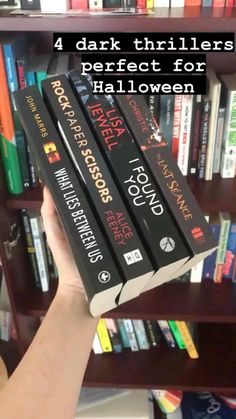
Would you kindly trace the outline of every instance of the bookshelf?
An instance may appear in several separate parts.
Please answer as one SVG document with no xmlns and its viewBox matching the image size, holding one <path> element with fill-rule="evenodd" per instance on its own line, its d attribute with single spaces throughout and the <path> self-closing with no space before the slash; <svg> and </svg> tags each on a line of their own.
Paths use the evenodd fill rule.
<svg viewBox="0 0 236 419">
<path fill-rule="evenodd" d="M 185 352 L 165 347 L 134 353 L 128 351 L 122 354 L 108 354 L 97 356 L 91 354 L 83 383 L 88 386 L 110 386 L 132 388 L 173 388 L 187 390 L 202 390 L 236 394 L 235 378 L 233 373 L 235 362 L 236 332 L 236 286 L 231 283 L 216 285 L 206 281 L 201 284 L 168 284 L 147 293 L 142 297 L 119 307 L 116 311 L 110 312 L 109 316 L 115 318 L 170 319 L 194 321 L 198 323 L 199 337 L 200 359 L 196 361 L 190 360 Z M 32 339 L 39 325 L 39 317 L 45 314 L 56 292 L 57 282 L 52 283 L 49 292 L 44 294 L 34 289 L 32 277 L 23 246 L 23 240 L 20 236 L 10 258 L 6 252 L 6 243 L 10 238 L 11 225 L 19 226 L 18 208 L 39 209 L 42 201 L 42 192 L 39 188 L 14 197 L 6 193 L 0 163 L 0 252 L 8 287 L 17 334 L 18 341 L 0 342 L 0 353 L 6 362 L 9 372 L 13 371 Z M 209 32 L 234 32 L 236 28 L 236 8 L 229 16 L 227 10 L 223 11 L 220 19 L 210 10 L 186 8 L 182 11 L 176 9 L 169 11 L 169 15 L 165 17 L 162 10 L 156 10 L 153 16 L 125 17 L 91 17 L 85 16 L 70 18 L 31 18 L 16 16 L 10 16 L 8 11 L 0 11 L 0 27 L 2 31 L 18 31 L 37 32 L 44 49 L 51 50 L 52 31 L 91 31 L 113 31 L 168 32 L 171 27 L 171 32 Z M 190 186 L 203 211 L 212 213 L 222 211 L 236 213 L 236 179 L 222 179 L 217 176 L 211 182 L 197 181 L 189 179 Z M 235 71 L 236 59 L 235 54 L 224 54 L 224 60 L 219 60 L 219 54 L 210 54 L 207 61 L 219 71 L 228 72 Z"/>
</svg>

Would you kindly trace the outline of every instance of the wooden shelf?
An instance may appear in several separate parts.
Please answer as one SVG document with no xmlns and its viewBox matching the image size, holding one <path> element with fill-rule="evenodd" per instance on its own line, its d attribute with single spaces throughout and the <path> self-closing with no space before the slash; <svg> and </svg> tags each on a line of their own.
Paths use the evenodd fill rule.
<svg viewBox="0 0 236 419">
<path fill-rule="evenodd" d="M 114 387 L 133 388 L 152 388 L 175 389 L 189 391 L 202 391 L 222 393 L 229 393 L 236 395 L 236 379 L 232 371 L 234 371 L 236 366 L 235 350 L 236 342 L 236 325 L 217 325 L 203 324 L 198 326 L 199 330 L 199 348 L 200 358 L 197 360 L 190 359 L 185 351 L 176 349 L 171 349 L 165 346 L 159 348 L 135 353 L 128 350 L 121 354 L 107 354 L 97 355 L 91 354 L 90 358 L 84 379 L 84 386 Z M 121 365 L 127 366 L 122 369 Z"/>
<path fill-rule="evenodd" d="M 5 10 L 0 10 L 0 26 L 2 31 L 32 31 L 43 32 L 47 31 L 51 32 L 56 31 L 73 32 L 86 32 L 90 31 L 99 32 L 118 32 L 122 31 L 135 32 L 152 32 L 168 32 L 171 27 L 171 32 L 212 32 L 216 32 L 220 31 L 233 32 L 236 30 L 236 13 L 235 9 L 230 9 L 219 8 L 215 10 L 210 8 L 190 7 L 185 8 L 161 9 L 155 9 L 153 15 L 133 16 L 85 16 L 67 17 L 69 16 L 31 18 L 24 16 L 9 15 L 9 11 Z"/>
<path fill-rule="evenodd" d="M 35 210 L 40 208 L 42 204 L 42 191 L 41 187 L 36 187 L 38 188 L 34 188 L 26 190 L 25 190 L 23 194 L 17 195 L 7 195 L 6 200 L 6 205 L 8 208 L 15 209 L 19 209 L 26 208 L 30 210 Z"/>
<path fill-rule="evenodd" d="M 189 183 L 192 190 L 201 207 L 204 212 L 215 213 L 222 211 L 226 211 L 232 213 L 236 212 L 236 178 L 232 179 L 223 179 L 215 175 L 213 180 L 209 182 L 205 181 L 198 181 L 195 179 L 189 179 Z M 41 188 L 37 188 L 24 192 L 23 194 L 16 196 L 12 196 L 8 195 L 6 198 L 6 207 L 13 209 L 26 208 L 30 210 L 40 209 L 42 202 L 42 192 Z"/>
<path fill-rule="evenodd" d="M 30 316 L 37 316 L 35 317 L 45 316 L 46 313 L 56 293 L 57 287 L 57 280 L 51 282 L 49 292 L 43 292 L 34 288 L 30 292 L 17 295 L 15 295 L 15 298 L 18 312 L 25 315 Z"/>
<path fill-rule="evenodd" d="M 179 283 L 167 284 L 150 291 L 131 301 L 118 307 L 117 309 L 107 313 L 103 317 L 114 318 L 151 319 L 176 320 L 184 320 L 196 322 L 201 322 L 236 323 L 236 285 L 228 282 L 221 284 L 213 284 L 210 280 L 205 280 L 200 284 L 189 284 Z M 20 313 L 30 316 L 44 316 L 49 308 L 51 302 L 55 295 L 57 285 L 56 281 L 52 283 L 49 293 L 43 293 L 37 290 L 21 295 L 15 297 L 17 301 L 17 308 Z"/>
</svg>

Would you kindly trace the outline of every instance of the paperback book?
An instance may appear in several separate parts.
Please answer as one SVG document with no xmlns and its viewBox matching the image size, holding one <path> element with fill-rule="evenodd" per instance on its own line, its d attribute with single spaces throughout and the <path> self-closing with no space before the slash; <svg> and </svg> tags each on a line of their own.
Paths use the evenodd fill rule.
<svg viewBox="0 0 236 419">
<path fill-rule="evenodd" d="M 52 121 L 37 86 L 32 86 L 15 92 L 14 96 L 21 121 L 26 132 L 31 150 L 37 157 L 37 161 L 40 168 L 39 174 L 45 185 L 49 187 L 57 207 L 60 218 L 65 230 L 85 288 L 91 314 L 97 316 L 116 307 L 116 300 L 123 285 L 120 274 L 115 264 L 109 248 L 104 238 L 84 192 L 64 148 L 60 137 Z"/>
<path fill-rule="evenodd" d="M 179 276 L 190 269 L 203 259 L 214 251 L 217 247 L 217 243 L 212 235 L 208 224 L 198 204 L 189 187 L 185 178 L 181 173 L 165 141 L 162 137 L 158 126 L 142 96 L 134 95 L 116 95 L 115 99 L 120 109 L 135 140 L 139 146 L 156 182 L 162 191 L 168 205 L 182 235 L 183 241 L 187 244 L 191 257 L 179 271 L 176 276 Z"/>
<path fill-rule="evenodd" d="M 84 184 L 86 193 L 90 196 L 93 209 L 101 223 L 104 230 L 104 233 L 110 243 L 125 282 L 119 297 L 119 304 L 139 296 L 153 275 L 154 271 L 148 256 L 129 214 L 124 204 L 117 187 L 113 180 L 91 129 L 81 109 L 70 85 L 65 75 L 61 75 L 46 80 L 42 83 L 43 95 L 50 110 L 50 114 L 54 117 L 55 123 L 58 127 L 65 145 L 80 179 Z"/>
<path fill-rule="evenodd" d="M 153 288 L 175 277 L 178 270 L 189 259 L 189 254 L 185 245 L 164 200 L 161 193 L 161 189 L 156 186 L 142 156 L 133 140 L 131 135 L 113 99 L 110 95 L 105 96 L 101 95 L 94 95 L 92 91 L 92 86 L 89 79 L 80 75 L 78 71 L 72 71 L 70 74 L 70 79 L 75 91 L 91 125 L 94 129 L 94 133 L 105 157 L 122 195 L 133 214 L 134 219 L 149 253 L 156 272 L 147 285 L 144 290 Z"/>
</svg>

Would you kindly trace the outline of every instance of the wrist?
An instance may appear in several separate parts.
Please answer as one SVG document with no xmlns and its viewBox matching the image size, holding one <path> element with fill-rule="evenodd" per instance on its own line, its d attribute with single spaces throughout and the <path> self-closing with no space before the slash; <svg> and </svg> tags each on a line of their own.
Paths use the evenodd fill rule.
<svg viewBox="0 0 236 419">
<path fill-rule="evenodd" d="M 56 296 L 66 299 L 80 299 L 86 301 L 85 291 L 84 291 L 83 287 L 76 284 L 71 283 L 63 283 L 65 282 L 59 280 L 58 288 L 57 291 Z"/>
</svg>

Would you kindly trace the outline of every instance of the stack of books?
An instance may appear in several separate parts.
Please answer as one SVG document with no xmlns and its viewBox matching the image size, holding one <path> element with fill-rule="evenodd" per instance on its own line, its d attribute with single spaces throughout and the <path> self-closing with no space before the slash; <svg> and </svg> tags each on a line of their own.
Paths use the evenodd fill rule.
<svg viewBox="0 0 236 419">
<path fill-rule="evenodd" d="M 118 305 L 137 297 L 142 293 L 181 275 L 203 260 L 216 249 L 216 242 L 207 223 L 158 128 L 143 97 L 139 96 L 95 96 L 92 91 L 91 80 L 75 70 L 66 75 L 54 76 L 42 81 L 42 96 L 36 85 L 14 92 L 13 96 L 20 119 L 23 125 L 39 176 L 49 188 L 56 203 L 61 220 L 67 235 L 86 290 L 91 314 L 96 316 L 114 308 Z"/>
</svg>

